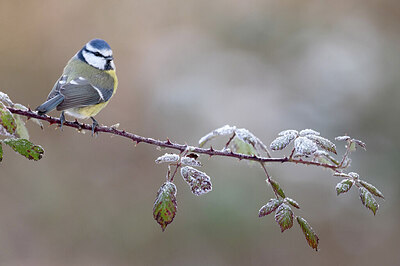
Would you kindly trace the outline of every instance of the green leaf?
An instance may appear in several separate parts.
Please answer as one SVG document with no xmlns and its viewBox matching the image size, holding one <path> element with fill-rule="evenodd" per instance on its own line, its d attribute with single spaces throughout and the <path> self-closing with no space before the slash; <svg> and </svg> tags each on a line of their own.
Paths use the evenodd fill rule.
<svg viewBox="0 0 400 266">
<path fill-rule="evenodd" d="M 19 138 L 25 139 L 29 140 L 29 133 L 25 125 L 25 123 L 20 115 L 14 115 L 14 118 L 16 122 L 17 127 L 16 128 L 16 132 L 15 132 Z"/>
<path fill-rule="evenodd" d="M 376 196 L 380 197 L 384 199 L 384 197 L 383 193 L 379 191 L 376 187 L 362 180 L 359 180 L 360 184 L 364 187 L 371 193 Z"/>
<path fill-rule="evenodd" d="M 41 159 L 44 152 L 43 148 L 39 145 L 35 145 L 29 141 L 25 139 L 5 139 L 3 142 L 8 145 L 15 151 L 29 159 L 37 161 Z"/>
<path fill-rule="evenodd" d="M 251 144 L 247 143 L 236 137 L 235 137 L 232 142 L 233 146 L 233 150 L 238 153 L 249 155 L 258 155 L 259 153 L 257 151 Z"/>
<path fill-rule="evenodd" d="M 337 195 L 341 194 L 342 193 L 348 192 L 352 186 L 353 185 L 353 181 L 350 179 L 344 179 L 336 185 L 336 189 Z"/>
<path fill-rule="evenodd" d="M 10 134 L 14 134 L 16 129 L 16 123 L 11 112 L 6 108 L 2 102 L 0 102 L 0 126 L 1 126 Z"/>
<path fill-rule="evenodd" d="M 271 178 L 270 178 L 268 182 L 268 179 L 266 180 L 272 187 L 275 193 L 276 193 L 283 198 L 285 198 L 286 197 L 284 192 L 280 186 L 276 181 Z"/>
<path fill-rule="evenodd" d="M 177 191 L 176 187 L 173 183 L 169 182 L 165 182 L 160 188 L 157 193 L 157 195 L 153 207 L 153 217 L 161 227 L 163 232 L 168 224 L 172 222 L 175 216 L 177 211 L 176 192 Z"/>
<path fill-rule="evenodd" d="M 267 215 L 271 213 L 276 210 L 283 201 L 282 200 L 274 199 L 270 199 L 267 203 L 267 204 L 262 207 L 261 208 L 259 211 L 259 217 L 262 217 Z"/>
<path fill-rule="evenodd" d="M 2 161 L 3 157 L 2 141 L 0 141 L 0 163 Z"/>
<path fill-rule="evenodd" d="M 294 200 L 290 198 L 285 198 L 286 203 L 287 202 L 294 207 L 298 209 L 300 209 L 300 207 L 298 203 Z"/>
<path fill-rule="evenodd" d="M 311 140 L 315 142 L 318 146 L 327 151 L 331 152 L 335 154 L 337 154 L 336 149 L 336 147 L 334 143 L 333 143 L 329 140 L 320 136 L 314 135 L 307 135 L 306 137 Z"/>
<path fill-rule="evenodd" d="M 312 228 L 305 219 L 301 217 L 297 217 L 297 221 L 301 228 L 310 247 L 311 247 L 317 251 L 318 251 L 319 238 L 318 237 L 315 233 Z"/>
<path fill-rule="evenodd" d="M 291 209 L 287 204 L 283 203 L 277 208 L 275 215 L 275 220 L 279 225 L 281 229 L 281 232 L 284 232 L 285 230 L 290 229 L 293 225 L 293 213 Z"/>
<path fill-rule="evenodd" d="M 379 206 L 372 194 L 364 187 L 360 187 L 359 190 L 360 194 L 360 198 L 364 206 L 365 206 L 369 209 L 376 215 L 376 211 L 378 210 Z"/>
</svg>

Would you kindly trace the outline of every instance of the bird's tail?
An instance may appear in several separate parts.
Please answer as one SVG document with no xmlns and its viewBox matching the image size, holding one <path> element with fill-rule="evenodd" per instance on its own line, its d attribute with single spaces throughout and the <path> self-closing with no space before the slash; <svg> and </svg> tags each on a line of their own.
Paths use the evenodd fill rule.
<svg viewBox="0 0 400 266">
<path fill-rule="evenodd" d="M 36 111 L 38 111 L 38 114 L 41 115 L 45 114 L 56 108 L 64 99 L 64 96 L 59 94 L 54 97 L 48 100 L 41 105 L 36 108 Z"/>
</svg>

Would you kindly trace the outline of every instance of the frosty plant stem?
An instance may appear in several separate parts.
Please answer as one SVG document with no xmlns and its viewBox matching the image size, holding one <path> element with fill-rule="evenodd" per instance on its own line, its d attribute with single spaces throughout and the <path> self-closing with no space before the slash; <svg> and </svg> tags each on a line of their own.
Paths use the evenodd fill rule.
<svg viewBox="0 0 400 266">
<path fill-rule="evenodd" d="M 259 218 L 272 213 L 282 232 L 292 227 L 295 219 L 299 225 L 310 247 L 318 251 L 319 239 L 309 223 L 303 218 L 294 214 L 292 208 L 300 209 L 300 205 L 293 199 L 287 196 L 278 182 L 269 175 L 266 165 L 270 163 L 291 163 L 314 166 L 333 170 L 333 176 L 343 179 L 336 185 L 337 195 L 348 192 L 354 186 L 358 191 L 362 204 L 375 214 L 379 207 L 375 197 L 384 198 L 383 194 L 374 186 L 361 179 L 359 174 L 354 172 L 345 173 L 351 162 L 350 154 L 358 148 L 365 149 L 365 142 L 346 136 L 337 137 L 336 141 L 345 141 L 346 151 L 339 161 L 333 155 L 337 155 L 335 143 L 321 136 L 319 132 L 311 129 L 297 130 L 286 130 L 279 133 L 269 146 L 272 151 L 282 150 L 291 146 L 289 156 L 279 157 L 272 157 L 266 145 L 257 137 L 247 129 L 226 125 L 212 131 L 200 139 L 197 147 L 172 142 L 168 139 L 164 141 L 141 136 L 119 129 L 115 126 L 99 126 L 94 129 L 96 133 L 106 133 L 126 138 L 137 143 L 145 143 L 159 147 L 167 148 L 178 151 L 177 153 L 166 153 L 155 160 L 156 164 L 167 163 L 167 170 L 166 179 L 159 189 L 153 207 L 153 214 L 154 218 L 164 231 L 169 224 L 174 220 L 177 211 L 176 188 L 175 183 L 178 170 L 194 195 L 199 196 L 212 191 L 212 185 L 211 178 L 204 172 L 197 169 L 202 166 L 200 155 L 229 157 L 241 160 L 259 162 L 265 174 L 267 183 L 272 189 L 275 197 L 268 200 L 266 204 L 259 209 Z M 14 104 L 5 93 L 0 92 L 0 147 L 0 162 L 3 157 L 3 145 L 10 146 L 13 150 L 29 159 L 39 161 L 44 153 L 44 148 L 29 141 L 29 134 L 22 116 L 34 122 L 43 128 L 42 121 L 60 125 L 60 119 L 45 115 L 39 115 L 21 104 Z M 205 147 L 212 139 L 222 137 L 229 139 L 222 149 L 215 149 L 211 146 Z M 65 121 L 63 125 L 81 130 L 87 130 L 92 131 L 92 125 L 75 122 Z M 171 167 L 175 167 L 172 173 Z"/>
</svg>

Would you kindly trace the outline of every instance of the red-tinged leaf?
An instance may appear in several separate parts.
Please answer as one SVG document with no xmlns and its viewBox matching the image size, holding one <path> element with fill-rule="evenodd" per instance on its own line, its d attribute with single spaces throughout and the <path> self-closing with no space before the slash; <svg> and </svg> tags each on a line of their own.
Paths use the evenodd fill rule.
<svg viewBox="0 0 400 266">
<path fill-rule="evenodd" d="M 317 251 L 318 251 L 319 238 L 318 237 L 315 233 L 312 228 L 305 219 L 301 217 L 297 217 L 297 221 L 301 228 L 310 247 L 311 247 Z"/>
<path fill-rule="evenodd" d="M 212 190 L 212 184 L 210 180 L 210 178 L 207 174 L 189 166 L 186 166 L 181 168 L 181 174 L 184 179 L 189 185 L 191 188 L 192 193 L 196 195 L 197 196 L 208 193 Z"/>
<path fill-rule="evenodd" d="M 175 216 L 177 211 L 176 192 L 177 191 L 176 187 L 173 183 L 169 182 L 165 182 L 160 188 L 157 193 L 157 195 L 153 207 L 153 217 L 161 227 L 163 232 L 168 224 L 172 222 Z"/>
<path fill-rule="evenodd" d="M 272 187 L 275 193 L 282 197 L 283 198 L 285 198 L 286 197 L 284 192 L 280 186 L 276 181 L 271 178 L 268 180 L 270 181 L 266 180 Z"/>
<path fill-rule="evenodd" d="M 350 190 L 353 184 L 353 181 L 349 179 L 344 179 L 336 185 L 336 189 L 337 195 L 347 192 Z"/>
<path fill-rule="evenodd" d="M 14 134 L 17 126 L 13 116 L 12 114 L 5 106 L 1 101 L 0 103 L 0 127 L 3 127 L 6 131 L 6 132 L 10 134 Z"/>
<path fill-rule="evenodd" d="M 277 209 L 275 213 L 275 220 L 279 225 L 281 229 L 281 232 L 283 232 L 288 229 L 290 229 L 293 225 L 293 213 L 291 209 L 287 204 L 283 203 L 277 208 Z"/>
<path fill-rule="evenodd" d="M 267 203 L 267 204 L 262 207 L 261 208 L 259 211 L 259 217 L 262 217 L 267 215 L 271 213 L 276 210 L 279 206 L 281 203 L 282 205 L 282 200 L 274 199 L 270 199 Z"/>
<path fill-rule="evenodd" d="M 379 206 L 372 194 L 365 188 L 364 187 L 360 187 L 359 190 L 360 194 L 360 198 L 364 206 L 365 206 L 369 209 L 376 215 L 376 211 L 378 210 Z"/>
<path fill-rule="evenodd" d="M 376 187 L 362 180 L 359 180 L 360 184 L 364 187 L 371 193 L 376 196 L 383 198 L 384 198 L 384 197 L 383 193 L 379 191 Z"/>
<path fill-rule="evenodd" d="M 294 200 L 290 198 L 285 198 L 285 201 L 294 207 L 298 209 L 300 209 L 300 207 L 298 203 Z"/>
<path fill-rule="evenodd" d="M 15 151 L 22 155 L 30 160 L 34 160 L 37 161 L 41 159 L 44 153 L 44 151 L 42 147 L 38 145 L 35 145 L 29 141 L 25 139 L 5 139 L 3 142 L 9 146 Z"/>
</svg>

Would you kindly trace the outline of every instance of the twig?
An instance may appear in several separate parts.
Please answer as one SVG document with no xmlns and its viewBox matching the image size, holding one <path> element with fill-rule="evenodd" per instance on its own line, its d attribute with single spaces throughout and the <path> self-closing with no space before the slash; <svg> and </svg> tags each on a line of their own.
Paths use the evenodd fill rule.
<svg viewBox="0 0 400 266">
<path fill-rule="evenodd" d="M 289 159 L 288 157 L 274 158 L 269 158 L 253 155 L 248 155 L 225 150 L 216 150 L 212 148 L 208 148 L 190 147 L 190 151 L 199 154 L 205 154 L 211 156 L 217 156 L 232 157 L 241 160 L 245 160 L 254 161 L 262 163 L 285 163 L 289 162 L 299 164 L 308 165 L 312 165 L 327 168 L 335 171 L 335 170 L 341 167 L 334 165 L 326 164 L 310 161 L 305 161 L 301 159 Z M 181 152 L 187 151 L 188 145 L 181 144 L 172 142 L 168 139 L 165 141 L 144 137 L 122 130 L 111 127 L 103 126 L 97 126 L 94 132 L 101 132 L 120 136 L 131 140 L 137 143 L 137 144 L 141 142 L 156 146 L 178 150 Z M 17 109 L 11 107 L 7 107 L 10 112 L 29 118 L 34 118 L 48 122 L 51 124 L 61 124 L 60 119 L 46 115 L 39 115 L 31 110 L 25 111 Z M 63 124 L 64 127 L 70 127 L 82 130 L 92 130 L 92 125 L 88 124 L 80 123 L 76 121 L 75 122 L 65 121 Z"/>
</svg>

